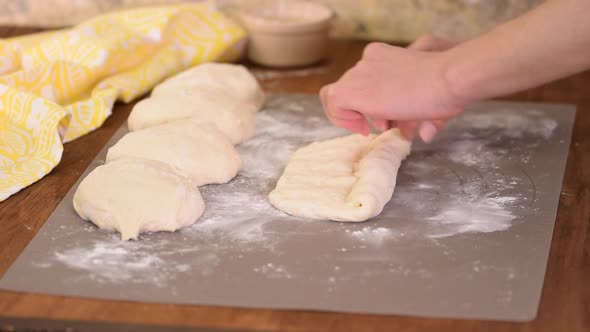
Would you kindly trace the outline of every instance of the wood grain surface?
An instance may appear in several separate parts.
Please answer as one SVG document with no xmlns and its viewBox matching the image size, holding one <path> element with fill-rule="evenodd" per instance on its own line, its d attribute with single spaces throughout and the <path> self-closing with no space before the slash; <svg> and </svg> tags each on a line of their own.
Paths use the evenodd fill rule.
<svg viewBox="0 0 590 332">
<path fill-rule="evenodd" d="M 503 99 L 508 100 L 575 104 L 579 107 L 567 164 L 565 178 L 560 198 L 558 213 L 538 317 L 534 321 L 523 323 L 442 319 L 303 311 L 263 310 L 224 307 L 135 303 L 52 296 L 16 292 L 0 291 L 0 331 L 9 329 L 10 318 L 30 318 L 82 322 L 75 330 L 98 330 L 95 323 L 109 323 L 108 330 L 113 331 L 118 324 L 140 324 L 168 330 L 165 326 L 188 327 L 210 327 L 228 329 L 263 331 L 531 331 L 590 331 L 590 72 L 586 72 Z M 125 120 L 133 105 L 117 104 L 113 114 L 100 129 L 66 145 L 61 163 L 43 179 L 0 203 L 0 275 L 4 273 L 32 238 L 101 148 Z M 363 42 L 343 40 L 332 40 L 330 46 L 329 60 L 312 68 L 282 71 L 251 67 L 267 91 L 316 93 L 321 86 L 336 79 L 359 58 L 364 46 Z M 0 27 L 0 36 L 10 36 L 37 31 L 32 29 Z"/>
</svg>

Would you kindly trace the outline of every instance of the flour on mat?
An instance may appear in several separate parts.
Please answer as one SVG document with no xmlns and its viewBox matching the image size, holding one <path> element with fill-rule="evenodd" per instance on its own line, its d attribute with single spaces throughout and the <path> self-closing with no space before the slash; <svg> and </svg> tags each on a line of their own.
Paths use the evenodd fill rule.
<svg viewBox="0 0 590 332">
<path fill-rule="evenodd" d="M 461 120 L 463 125 L 469 128 L 480 129 L 501 129 L 501 135 L 515 138 L 519 138 L 525 135 L 531 135 L 540 136 L 546 139 L 550 138 L 557 126 L 557 121 L 544 117 L 543 113 L 532 111 L 517 111 L 504 109 L 500 109 L 490 113 L 468 113 L 463 116 Z"/>
<path fill-rule="evenodd" d="M 256 267 L 252 270 L 257 273 L 262 274 L 271 279 L 292 279 L 294 276 L 287 270 L 285 266 L 278 264 L 268 263 L 261 266 Z"/>
<path fill-rule="evenodd" d="M 307 143 L 318 140 L 322 140 L 346 134 L 344 130 L 326 124 L 319 116 L 307 116 L 302 122 L 296 113 L 293 109 L 305 108 L 300 103 L 284 102 L 279 97 L 268 102 L 266 106 L 267 110 L 259 113 L 256 120 L 257 135 L 238 147 L 244 163 L 241 175 L 260 177 L 264 179 L 277 179 L 294 151 Z M 281 107 L 280 112 L 271 109 Z"/>
<path fill-rule="evenodd" d="M 112 235 L 109 239 L 83 246 L 77 247 L 54 253 L 54 260 L 74 269 L 87 271 L 87 277 L 97 282 L 150 284 L 160 287 L 164 287 L 180 273 L 185 273 L 192 269 L 199 271 L 204 274 L 211 273 L 213 268 L 219 263 L 219 258 L 215 255 L 210 253 L 193 255 L 184 263 L 169 259 L 179 253 L 175 250 L 166 250 L 168 242 L 164 241 L 121 241 L 119 237 Z"/>
<path fill-rule="evenodd" d="M 476 140 L 461 140 L 450 144 L 449 145 L 449 150 L 448 157 L 451 161 L 469 166 L 486 165 L 486 164 L 492 166 L 497 165 L 497 160 L 503 156 L 507 151 L 495 148 L 495 149 L 488 148 L 487 143 Z"/>
<path fill-rule="evenodd" d="M 535 183 L 529 183 L 526 172 L 517 177 L 504 175 L 502 168 L 507 162 L 508 149 L 502 147 L 518 144 L 525 135 L 535 137 L 538 145 L 544 139 L 550 139 L 558 123 L 554 120 L 546 117 L 540 112 L 530 111 L 498 110 L 491 113 L 467 113 L 449 125 L 448 131 L 461 130 L 461 134 L 451 139 L 441 138 L 442 143 L 435 148 L 434 156 L 427 156 L 416 161 L 408 161 L 402 171 L 418 181 L 402 192 L 398 191 L 399 198 L 417 210 L 429 212 L 423 215 L 426 224 L 424 235 L 430 238 L 443 238 L 465 233 L 486 233 L 505 230 L 509 228 L 517 217 L 517 207 L 534 204 Z M 528 149 L 523 149 L 520 159 L 509 161 L 526 165 L 530 157 Z M 512 190 L 517 186 L 523 187 L 527 185 L 532 197 L 526 197 Z"/>
<path fill-rule="evenodd" d="M 397 188 L 394 197 L 397 203 L 422 218 L 423 222 L 418 226 L 413 224 L 410 229 L 397 229 L 397 232 L 416 233 L 418 228 L 419 236 L 431 238 L 442 238 L 467 233 L 486 233 L 505 230 L 509 228 L 517 217 L 514 211 L 519 206 L 527 202 L 526 197 L 512 189 L 520 182 L 510 179 L 504 180 L 492 163 L 485 168 L 481 166 L 481 162 L 473 164 L 469 163 L 467 168 L 459 173 L 451 168 L 447 168 L 439 161 L 436 167 L 436 160 L 421 160 L 419 161 L 409 161 L 401 170 L 400 176 L 408 174 L 417 181 L 403 183 Z M 476 166 L 481 167 L 482 171 L 476 171 L 471 168 Z M 492 153 L 492 149 L 486 149 L 483 154 Z M 488 161 L 497 157 L 488 157 Z M 434 159 L 441 160 L 439 155 Z M 482 178 L 479 174 L 486 174 Z"/>
<path fill-rule="evenodd" d="M 346 232 L 348 234 L 353 238 L 364 243 L 375 245 L 380 245 L 385 241 L 394 237 L 394 234 L 392 230 L 387 228 L 381 227 L 374 228 L 367 226 L 359 230 L 354 230 L 347 229 Z"/>
<path fill-rule="evenodd" d="M 271 247 L 282 234 L 275 234 L 265 227 L 271 222 L 287 215 L 272 206 L 268 200 L 267 195 L 274 187 L 275 183 L 293 152 L 301 146 L 313 141 L 331 138 L 344 134 L 344 130 L 326 124 L 319 115 L 305 117 L 302 122 L 295 105 L 307 107 L 298 103 L 286 102 L 279 97 L 269 101 L 266 106 L 266 110 L 257 114 L 256 122 L 257 129 L 255 137 L 238 146 L 238 150 L 243 161 L 243 167 L 238 176 L 227 184 L 206 186 L 201 189 L 206 205 L 205 213 L 198 222 L 182 231 L 190 235 L 208 238 L 226 245 L 255 243 L 259 246 Z"/>
<path fill-rule="evenodd" d="M 432 238 L 440 238 L 465 233 L 486 233 L 504 230 L 509 228 L 513 219 L 515 219 L 515 215 L 506 209 L 506 205 L 501 203 L 514 201 L 514 198 L 507 199 L 503 197 L 497 198 L 483 198 L 473 202 L 456 200 L 450 203 L 446 206 L 437 214 L 427 219 L 433 223 L 436 227 L 431 234 L 426 235 Z"/>
<path fill-rule="evenodd" d="M 188 236 L 206 239 L 224 246 L 244 245 L 250 243 L 256 243 L 263 246 L 272 244 L 272 234 L 264 230 L 264 226 L 272 220 L 271 216 L 282 216 L 279 212 L 270 205 L 263 195 L 264 188 L 258 192 L 251 192 L 244 188 L 257 188 L 252 179 L 242 177 L 225 185 L 210 186 L 202 190 L 206 206 L 205 212 L 201 219 L 191 226 L 181 231 Z M 252 210 L 258 211 L 253 215 Z"/>
</svg>

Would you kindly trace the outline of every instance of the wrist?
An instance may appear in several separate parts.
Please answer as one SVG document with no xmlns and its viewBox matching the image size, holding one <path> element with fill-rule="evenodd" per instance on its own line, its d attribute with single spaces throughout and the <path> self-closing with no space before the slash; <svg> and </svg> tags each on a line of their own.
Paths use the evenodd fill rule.
<svg viewBox="0 0 590 332">
<path fill-rule="evenodd" d="M 453 49 L 451 49 L 442 53 L 441 70 L 444 84 L 453 104 L 461 106 L 461 107 L 482 99 L 477 93 L 472 82 L 474 81 L 473 77 L 474 71 L 470 71 L 466 68 L 469 64 Z"/>
</svg>

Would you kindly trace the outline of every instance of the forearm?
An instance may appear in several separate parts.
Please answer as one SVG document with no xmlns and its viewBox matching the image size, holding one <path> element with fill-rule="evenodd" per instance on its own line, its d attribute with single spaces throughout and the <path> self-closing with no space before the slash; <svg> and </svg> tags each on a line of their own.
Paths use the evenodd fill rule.
<svg viewBox="0 0 590 332">
<path fill-rule="evenodd" d="M 449 84 L 450 92 L 462 101 L 467 102 L 508 94 L 542 84 L 580 71 L 590 67 L 590 0 L 550 0 L 529 13 L 494 29 L 488 33 L 460 45 L 444 53 L 443 58 L 444 74 Z"/>
</svg>

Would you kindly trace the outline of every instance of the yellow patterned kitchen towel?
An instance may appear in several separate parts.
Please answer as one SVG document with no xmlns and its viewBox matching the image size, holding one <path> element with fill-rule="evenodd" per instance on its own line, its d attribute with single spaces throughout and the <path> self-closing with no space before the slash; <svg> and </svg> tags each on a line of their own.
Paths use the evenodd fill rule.
<svg viewBox="0 0 590 332">
<path fill-rule="evenodd" d="M 210 5 L 201 3 L 144 8 L 112 13 L 92 19 L 71 29 L 7 39 L 0 39 L 0 201 L 40 179 L 51 171 L 60 161 L 64 143 L 75 139 L 101 126 L 110 113 L 116 100 L 128 102 L 145 93 L 163 79 L 198 63 L 214 61 L 230 61 L 239 56 L 245 41 L 245 31 Z"/>
</svg>

